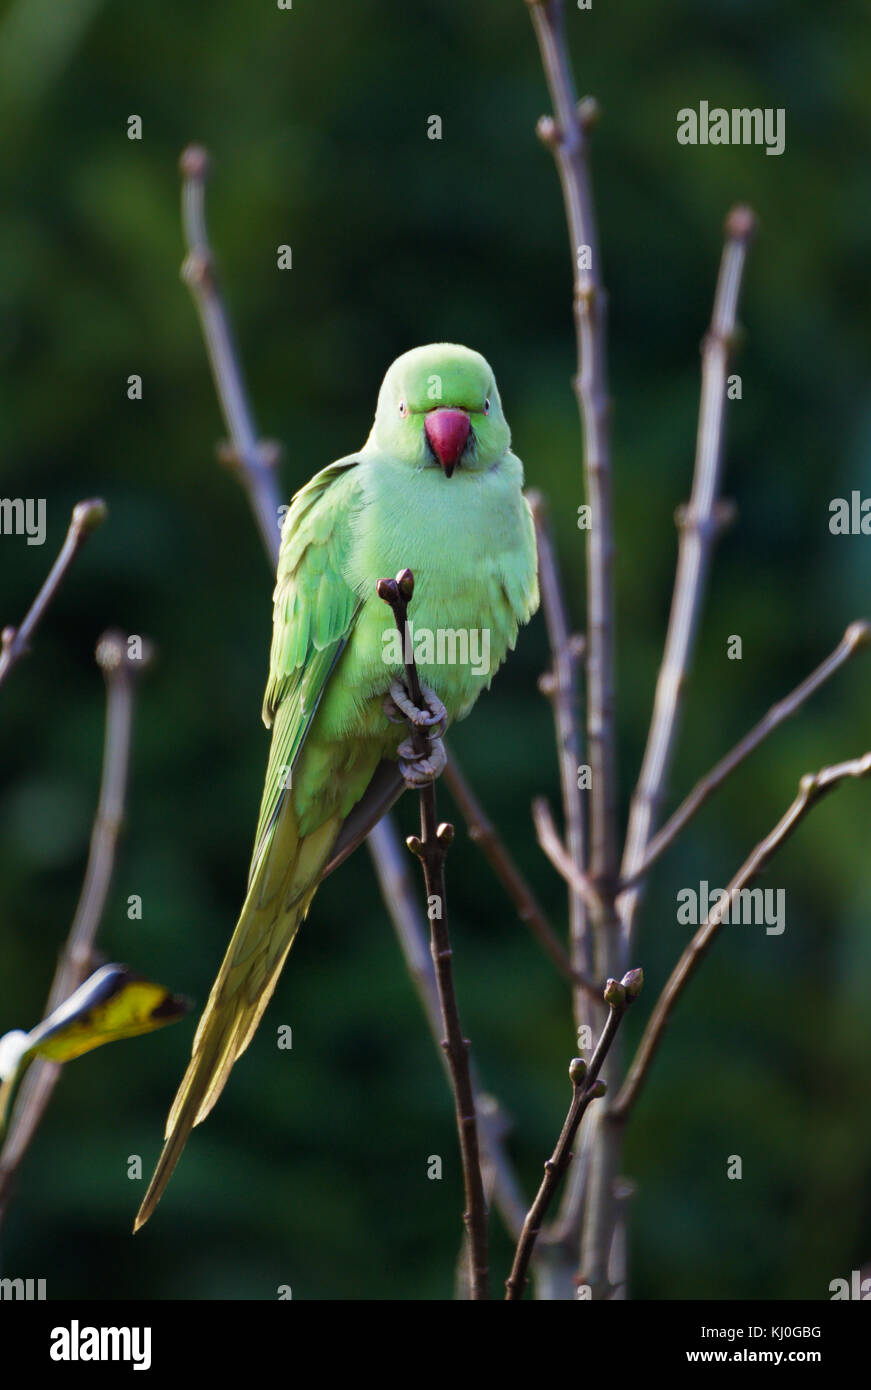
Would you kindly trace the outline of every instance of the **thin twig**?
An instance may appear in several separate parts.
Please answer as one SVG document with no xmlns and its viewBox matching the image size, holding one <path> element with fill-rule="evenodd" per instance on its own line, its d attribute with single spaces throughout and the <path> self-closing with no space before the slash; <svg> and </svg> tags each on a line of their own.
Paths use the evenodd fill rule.
<svg viewBox="0 0 871 1390">
<path fill-rule="evenodd" d="M 577 345 L 577 373 L 573 381 L 582 423 L 587 501 L 591 509 L 591 525 L 587 537 L 587 723 L 589 760 L 591 768 L 589 874 L 605 897 L 613 895 L 618 865 L 612 561 L 614 552 L 611 495 L 610 436 L 611 406 L 607 383 L 606 348 L 606 301 L 588 161 L 588 132 L 598 113 L 594 102 L 587 99 L 579 108 L 567 51 L 562 0 L 527 0 L 555 115 L 540 119 L 536 132 L 555 157 L 563 193 L 574 272 L 574 311 Z"/>
<path fill-rule="evenodd" d="M 514 904 L 519 918 L 527 926 L 542 948 L 569 982 L 591 991 L 599 998 L 601 994 L 573 968 L 568 955 L 529 885 L 526 881 L 461 770 L 455 755 L 451 752 L 443 777 L 467 824 L 470 837 L 479 847 Z"/>
<path fill-rule="evenodd" d="M 420 788 L 421 837 L 408 837 L 409 848 L 420 859 L 424 874 L 431 932 L 431 952 L 435 969 L 444 1034 L 443 1046 L 449 1061 L 454 1093 L 456 1117 L 463 1170 L 466 1206 L 463 1218 L 469 1241 L 471 1299 L 480 1300 L 488 1298 L 487 1209 L 480 1162 L 475 1101 L 469 1062 L 470 1045 L 462 1031 L 453 979 L 452 952 L 448 927 L 444 861 L 455 831 L 449 823 L 438 823 L 434 782 L 430 782 Z M 391 607 L 407 659 L 405 663 L 406 683 L 413 704 L 423 709 L 423 697 L 408 635 L 407 607 L 415 586 L 412 572 L 406 568 L 394 579 L 380 579 L 376 587 L 379 597 Z M 408 721 L 415 750 L 425 757 L 430 751 L 430 737 L 420 726 Z"/>
<path fill-rule="evenodd" d="M 274 568 L 277 563 L 280 540 L 280 502 L 275 474 L 279 453 L 277 446 L 259 441 L 254 425 L 239 359 L 234 347 L 229 320 L 219 288 L 214 259 L 208 236 L 205 212 L 205 189 L 209 168 L 208 153 L 202 146 L 191 145 L 181 154 L 180 166 L 183 177 L 182 198 L 182 218 L 188 250 L 182 269 L 182 277 L 190 290 L 200 318 L 216 391 L 232 447 L 222 452 L 222 458 L 237 465 L 240 478 L 246 491 L 265 546 Z"/>
<path fill-rule="evenodd" d="M 725 226 L 725 239 L 709 329 L 702 345 L 702 379 L 693 483 L 689 505 L 679 513 L 680 538 L 672 604 L 645 753 L 632 801 L 620 877 L 636 885 L 620 898 L 620 915 L 625 949 L 629 950 L 635 916 L 641 901 L 643 882 L 635 882 L 656 825 L 674 748 L 682 704 L 683 691 L 690 672 L 712 550 L 726 515 L 719 497 L 722 468 L 727 376 L 735 334 L 738 302 L 748 246 L 755 229 L 755 217 L 747 207 L 736 207 L 729 213 Z"/>
<path fill-rule="evenodd" d="M 17 661 L 28 652 L 30 640 L 45 612 L 55 595 L 72 563 L 88 536 L 105 520 L 107 513 L 106 504 L 100 499 L 90 499 L 76 503 L 64 542 L 45 580 L 19 628 L 6 626 L 0 635 L 0 685 L 4 681 Z"/>
<path fill-rule="evenodd" d="M 589 918 L 597 922 L 597 932 L 603 934 L 595 910 L 595 895 L 586 873 L 586 816 L 579 775 L 583 759 L 577 671 L 577 661 L 585 655 L 587 641 L 579 634 L 572 634 L 544 497 L 535 491 L 527 494 L 536 530 L 539 584 L 553 667 L 539 679 L 539 688 L 551 701 L 555 725 L 566 840 L 564 847 L 547 809 L 555 843 L 563 853 L 556 866 L 568 883 L 571 957 L 579 982 L 572 995 L 576 1031 L 596 1028 L 602 989 L 593 985 L 587 975 L 595 969 L 596 956 Z M 543 1232 L 541 1239 L 548 1247 L 538 1264 L 539 1281 L 550 1279 L 550 1296 L 557 1296 L 557 1285 L 570 1274 L 570 1246 L 577 1243 L 587 1190 L 589 1147 L 585 1140 L 584 1152 L 571 1171 L 553 1227 Z M 542 848 L 549 852 L 537 827 Z"/>
<path fill-rule="evenodd" d="M 136 658 L 129 654 L 127 637 L 117 632 L 106 632 L 97 643 L 96 658 L 106 681 L 107 698 L 102 776 L 85 875 L 74 919 L 57 966 L 43 1017 L 47 1016 L 72 994 L 95 966 L 94 945 L 109 891 L 125 806 L 136 676 L 146 668 L 152 653 L 145 643 Z M 49 1102 L 60 1073 L 60 1065 L 40 1058 L 33 1062 L 23 1080 L 0 1156 L 0 1221 L 6 1213 L 16 1175 Z"/>
<path fill-rule="evenodd" d="M 726 919 L 733 900 L 760 872 L 818 801 L 845 780 L 871 776 L 871 751 L 858 758 L 826 767 L 816 774 L 805 774 L 799 785 L 799 793 L 770 833 L 758 843 L 685 949 L 658 999 L 620 1092 L 611 1109 L 616 1118 L 624 1119 L 637 1099 L 648 1073 L 649 1068 L 677 1000 Z"/>
<path fill-rule="evenodd" d="M 772 732 L 796 713 L 817 690 L 857 652 L 871 645 L 871 624 L 857 620 L 849 626 L 839 644 L 821 664 L 787 696 L 772 706 L 764 717 L 695 786 L 650 842 L 642 862 L 631 883 L 621 883 L 621 891 L 627 890 L 644 877 L 652 866 L 671 845 L 685 826 L 713 793 Z"/>
<path fill-rule="evenodd" d="M 393 923 L 404 957 L 446 1072 L 450 1080 L 450 1064 L 442 1043 L 444 1032 L 434 969 L 427 943 L 429 931 L 419 905 L 419 893 L 412 883 L 407 852 L 401 843 L 392 818 L 384 817 L 369 836 L 380 841 L 373 860 L 384 900 Z M 472 1080 L 479 1123 L 485 1191 L 490 1192 L 508 1231 L 514 1240 L 518 1239 L 527 1208 L 517 1177 L 506 1155 L 503 1140 L 508 1130 L 508 1120 L 497 1099 L 480 1088 L 472 1067 Z"/>
<path fill-rule="evenodd" d="M 554 826 L 553 835 L 563 852 L 562 866 L 571 865 L 571 873 L 564 874 L 569 890 L 571 961 L 579 979 L 573 994 L 574 1023 L 580 1037 L 582 1029 L 595 1029 L 602 993 L 583 972 L 594 970 L 595 956 L 589 910 L 596 900 L 586 873 L 586 816 L 579 776 L 583 760 L 577 667 L 587 648 L 583 635 L 572 633 L 544 497 L 535 491 L 527 494 L 536 530 L 539 584 L 551 655 L 551 668 L 539 678 L 539 689 L 550 699 L 554 717 L 566 839 L 564 847 Z M 571 1246 L 576 1245 L 587 1188 L 587 1142 L 583 1154 L 571 1169 L 553 1227 L 542 1233 L 541 1244 L 547 1247 L 540 1255 L 537 1272 L 542 1297 L 560 1297 L 560 1286 L 570 1285 L 573 1274 Z"/>
<path fill-rule="evenodd" d="M 593 912 L 599 907 L 598 896 L 589 879 L 579 872 L 559 836 L 550 807 L 544 796 L 534 798 L 532 805 L 532 814 L 539 845 L 552 864 L 572 889 Z M 601 999 L 601 991 L 592 985 L 592 991 L 597 999 Z"/>
<path fill-rule="evenodd" d="M 577 662 L 585 649 L 585 642 L 572 636 L 543 497 L 532 491 L 528 496 L 536 531 L 539 583 L 552 659 L 552 669 L 538 684 L 551 699 L 557 740 L 558 760 L 568 854 L 577 872 L 583 875 L 586 867 L 586 830 L 583 798 L 579 784 L 579 770 L 582 760 L 577 671 Z M 580 978 L 589 978 L 594 968 L 585 896 L 570 883 L 569 905 L 570 921 L 571 963 Z M 575 1023 L 579 1027 L 588 1020 L 587 1010 L 577 997 Z"/>
<path fill-rule="evenodd" d="M 549 1225 L 543 1228 L 538 1240 L 539 1263 L 544 1252 L 551 1247 L 562 1247 L 566 1253 L 572 1256 L 572 1275 L 576 1273 L 577 1264 L 578 1218 L 584 1207 L 590 1164 L 590 1150 L 593 1138 L 592 1127 L 588 1124 L 581 1130 L 581 1150 L 575 1154 L 569 1169 L 560 1208 Z M 576 1296 L 572 1291 L 570 1298 Z"/>
<path fill-rule="evenodd" d="M 643 983 L 642 970 L 631 970 L 619 981 L 608 979 L 603 994 L 604 1001 L 609 1007 L 608 1016 L 589 1065 L 580 1058 L 574 1058 L 568 1070 L 574 1091 L 571 1104 L 554 1152 L 544 1166 L 544 1177 L 535 1199 L 527 1215 L 516 1251 L 510 1276 L 506 1282 L 506 1301 L 515 1301 L 521 1298 L 525 1288 L 528 1267 L 543 1221 L 557 1188 L 572 1160 L 571 1147 L 585 1111 L 592 1100 L 605 1094 L 606 1086 L 598 1077 L 626 1010 L 639 994 Z"/>
</svg>

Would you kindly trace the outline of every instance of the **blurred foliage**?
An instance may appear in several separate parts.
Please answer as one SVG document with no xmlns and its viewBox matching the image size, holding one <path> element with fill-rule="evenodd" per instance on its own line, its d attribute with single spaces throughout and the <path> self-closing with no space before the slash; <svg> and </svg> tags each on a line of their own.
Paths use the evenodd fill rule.
<svg viewBox="0 0 871 1390">
<path fill-rule="evenodd" d="M 48 544 L 1 539 L 2 623 L 21 619 L 80 496 L 104 495 L 111 517 L 83 552 L 28 657 L 2 692 L 0 854 L 3 909 L 0 1032 L 39 1015 L 78 892 L 98 783 L 104 701 L 92 646 L 109 623 L 152 637 L 161 659 L 140 693 L 127 833 L 101 939 L 107 954 L 204 1001 L 240 904 L 268 743 L 258 718 L 270 631 L 270 575 L 238 485 L 212 456 L 221 427 L 195 314 L 180 279 L 177 153 L 194 138 L 213 151 L 210 221 L 261 430 L 285 442 L 284 493 L 365 439 L 383 369 L 400 350 L 439 337 L 470 343 L 492 360 L 529 482 L 549 495 L 574 620 L 584 614 L 579 431 L 569 383 L 574 353 L 568 249 L 556 171 L 532 132 L 548 98 L 522 0 L 270 5 L 12 0 L 1 17 L 0 421 L 3 495 L 47 498 Z M 696 417 L 699 341 L 707 325 L 726 209 L 746 199 L 761 217 L 743 299 L 742 400 L 729 408 L 728 484 L 740 517 L 719 548 L 670 794 L 676 797 L 835 644 L 850 619 L 870 613 L 868 538 L 830 536 L 828 501 L 871 488 L 867 183 L 871 41 L 864 4 L 774 0 L 628 2 L 567 13 L 578 83 L 602 102 L 593 163 L 610 305 L 618 542 L 620 757 L 624 810 L 642 749 L 676 554 L 672 512 L 688 493 Z M 128 1232 L 142 1189 L 127 1177 L 130 1154 L 151 1166 L 195 1022 L 89 1056 L 65 1076 L 25 1167 L 3 1242 L 4 1273 L 47 1277 L 49 1297 L 273 1298 L 284 1283 L 299 1297 L 442 1297 L 450 1290 L 462 1209 L 451 1104 L 364 851 L 323 886 L 260 1032 L 211 1118 L 195 1135 L 154 1221 L 135 1241 Z M 631 1129 L 625 1167 L 637 1182 L 630 1265 L 637 1297 L 828 1297 L 828 1283 L 871 1257 L 869 1055 L 871 787 L 850 785 L 816 809 L 765 880 L 787 891 L 788 930 L 779 938 L 748 927 L 725 932 L 677 1012 Z M 459 835 L 448 870 L 461 1006 L 483 1075 L 514 1117 L 512 1148 L 530 1192 L 564 1116 L 574 1035 L 564 988 L 519 924 L 467 837 Z M 705 878 L 720 885 L 791 799 L 800 773 L 869 747 L 871 665 L 860 657 L 725 788 L 654 874 L 636 957 L 649 983 L 627 1032 L 635 1038 L 685 936 L 675 919 L 675 891 Z M 552 727 L 535 682 L 548 657 L 539 617 L 490 693 L 452 742 L 556 923 L 565 928 L 565 894 L 532 840 L 528 807 L 537 791 L 559 800 Z M 700 102 L 786 108 L 786 151 L 677 146 L 676 110 Z M 507 1270 L 508 1245 L 494 1220 L 494 1268 Z M 428 1154 L 444 1157 L 444 1181 L 426 1180 Z M 725 1179 L 729 1154 L 744 1157 L 743 1181 Z M 293 246 L 293 271 L 276 270 L 278 244 Z M 726 638 L 743 636 L 743 661 L 726 661 Z M 127 400 L 128 374 L 143 376 L 144 400 Z M 293 1051 L 276 1049 L 279 1024 L 293 1026 Z M 143 921 L 127 920 L 130 893 L 143 897 Z M 445 123 L 440 143 L 425 136 L 431 113 Z M 142 116 L 143 140 L 127 140 L 129 115 Z"/>
</svg>

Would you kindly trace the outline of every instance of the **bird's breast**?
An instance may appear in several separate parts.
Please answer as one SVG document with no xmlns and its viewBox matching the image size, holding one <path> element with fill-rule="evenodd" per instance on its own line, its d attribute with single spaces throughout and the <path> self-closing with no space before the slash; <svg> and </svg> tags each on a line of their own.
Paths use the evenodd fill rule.
<svg viewBox="0 0 871 1390">
<path fill-rule="evenodd" d="M 422 681 L 434 689 L 446 706 L 451 720 L 463 717 L 489 682 L 515 638 L 517 625 L 504 594 L 500 576 L 522 538 L 520 481 L 499 476 L 498 470 L 474 473 L 457 470 L 450 480 L 438 469 L 416 469 L 387 460 L 363 465 L 361 506 L 353 522 L 353 543 L 346 577 L 363 602 L 341 664 L 342 686 L 351 693 L 360 734 L 385 730 L 381 701 L 394 675 L 402 674 L 405 656 L 413 654 Z M 391 610 L 375 593 L 376 581 L 411 568 L 416 583 L 409 609 L 410 630 L 404 650 Z"/>
</svg>

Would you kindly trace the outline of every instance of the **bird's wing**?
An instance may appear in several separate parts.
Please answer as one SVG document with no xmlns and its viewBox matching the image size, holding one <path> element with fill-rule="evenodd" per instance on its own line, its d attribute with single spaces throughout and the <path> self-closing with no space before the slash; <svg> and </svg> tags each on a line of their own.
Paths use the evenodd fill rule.
<svg viewBox="0 0 871 1390">
<path fill-rule="evenodd" d="M 355 474 L 356 455 L 329 464 L 294 496 L 283 527 L 273 607 L 273 629 L 269 673 L 263 707 L 263 721 L 274 728 L 249 877 L 250 882 L 270 840 L 296 763 L 329 678 L 350 634 L 361 601 L 343 577 L 350 540 L 349 520 L 359 501 L 359 484 Z"/>
</svg>

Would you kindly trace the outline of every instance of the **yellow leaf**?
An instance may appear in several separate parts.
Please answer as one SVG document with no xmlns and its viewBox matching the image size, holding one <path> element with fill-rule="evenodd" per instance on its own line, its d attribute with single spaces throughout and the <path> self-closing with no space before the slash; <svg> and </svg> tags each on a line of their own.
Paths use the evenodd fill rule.
<svg viewBox="0 0 871 1390">
<path fill-rule="evenodd" d="M 67 1062 L 102 1044 L 152 1031 L 181 1017 L 188 1010 L 187 1002 L 161 986 L 131 972 L 126 966 L 112 964 L 101 967 L 55 1011 L 29 1035 L 28 1055 L 41 1057 L 56 1062 Z"/>
</svg>

